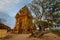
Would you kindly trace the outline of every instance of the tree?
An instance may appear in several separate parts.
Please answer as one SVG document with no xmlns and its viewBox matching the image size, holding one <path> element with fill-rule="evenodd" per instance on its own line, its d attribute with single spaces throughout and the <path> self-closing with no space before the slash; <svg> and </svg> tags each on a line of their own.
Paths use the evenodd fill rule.
<svg viewBox="0 0 60 40">
<path fill-rule="evenodd" d="M 57 20 L 60 18 L 60 1 L 57 1 L 57 0 L 33 0 L 32 3 L 30 3 L 30 5 L 28 5 L 29 6 L 29 8 L 33 12 L 33 14 L 35 14 L 36 15 L 36 17 L 34 17 L 35 23 L 39 21 L 47 20 L 47 23 L 50 23 L 53 24 L 54 21 L 56 23 Z M 43 20 L 41 19 L 44 18 Z M 36 25 L 38 25 L 36 24 Z M 45 17 L 45 18 L 44 17 Z"/>
<path fill-rule="evenodd" d="M 43 16 L 45 17 L 45 20 L 49 20 L 48 19 L 51 20 L 52 19 L 53 22 L 55 18 L 60 16 L 58 15 L 60 12 L 58 11 L 60 11 L 60 7 L 58 6 L 60 6 L 60 2 L 59 2 L 56 0 L 43 0 L 45 1 L 41 0 L 33 0 L 31 4 L 27 6 L 31 7 L 30 8 L 30 10 L 37 16 L 33 19 L 37 21 L 42 20 Z M 58 13 L 58 12 L 59 12 L 59 13 Z M 49 19 L 49 18 L 50 18 L 50 19 Z"/>
</svg>

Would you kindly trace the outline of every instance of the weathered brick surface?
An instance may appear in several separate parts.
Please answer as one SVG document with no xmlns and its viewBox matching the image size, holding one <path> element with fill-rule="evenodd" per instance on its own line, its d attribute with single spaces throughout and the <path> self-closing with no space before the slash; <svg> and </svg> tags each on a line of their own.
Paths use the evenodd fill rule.
<svg viewBox="0 0 60 40">
<path fill-rule="evenodd" d="M 29 33 L 29 30 L 28 30 L 30 26 L 29 23 L 31 22 L 32 16 L 31 16 L 29 11 L 27 7 L 25 6 L 18 12 L 20 13 L 17 13 L 15 17 L 16 19 L 16 24 L 14 30 L 14 32 L 19 33 Z"/>
</svg>

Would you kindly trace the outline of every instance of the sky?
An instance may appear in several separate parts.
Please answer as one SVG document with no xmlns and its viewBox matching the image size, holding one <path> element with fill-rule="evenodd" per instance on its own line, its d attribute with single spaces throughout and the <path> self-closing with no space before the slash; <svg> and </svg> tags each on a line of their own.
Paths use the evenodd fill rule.
<svg viewBox="0 0 60 40">
<path fill-rule="evenodd" d="M 0 0 L 0 11 L 3 12 L 4 12 L 13 17 L 14 17 L 19 10 L 24 6 L 31 2 L 33 0 Z"/>
<path fill-rule="evenodd" d="M 12 29 L 14 26 L 16 21 L 14 17 L 15 17 L 16 13 L 23 7 L 29 3 L 31 3 L 32 0 L 0 0 L 0 15 L 3 15 L 1 16 L 0 17 L 1 18 L 2 18 L 8 21 L 4 22 L 3 23 L 11 27 Z"/>
</svg>

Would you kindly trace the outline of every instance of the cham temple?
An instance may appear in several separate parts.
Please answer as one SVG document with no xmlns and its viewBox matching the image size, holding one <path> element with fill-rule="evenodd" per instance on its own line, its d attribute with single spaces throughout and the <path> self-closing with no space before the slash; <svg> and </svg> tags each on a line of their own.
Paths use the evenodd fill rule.
<svg viewBox="0 0 60 40">
<path fill-rule="evenodd" d="M 27 33 L 31 32 L 34 28 L 30 27 L 33 26 L 29 23 L 32 23 L 32 15 L 31 15 L 29 10 L 27 6 L 25 6 L 16 14 L 15 19 L 16 17 L 16 22 L 15 27 L 13 31 L 16 33 Z"/>
</svg>

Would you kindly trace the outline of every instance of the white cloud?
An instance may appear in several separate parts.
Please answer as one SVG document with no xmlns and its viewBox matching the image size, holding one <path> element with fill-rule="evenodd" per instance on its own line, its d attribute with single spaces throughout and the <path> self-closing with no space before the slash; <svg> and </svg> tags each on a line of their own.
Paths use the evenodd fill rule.
<svg viewBox="0 0 60 40">
<path fill-rule="evenodd" d="M 19 9 L 31 1 L 30 0 L 2 0 L 0 1 L 0 11 L 2 11 L 2 12 L 10 13 L 10 12 L 13 13 L 13 11 L 15 11 L 15 8 L 17 10 L 16 13 L 14 12 L 16 14 Z M 20 5 L 22 5 L 20 6 Z M 20 8 L 19 8 L 20 7 Z"/>
<path fill-rule="evenodd" d="M 16 3 L 16 0 L 1 0 L 0 3 L 0 11 L 6 11 L 7 12 L 11 11 L 14 7 L 16 7 L 17 2 L 19 2 L 18 0 Z"/>
<path fill-rule="evenodd" d="M 19 3 L 19 0 L 16 0 L 17 3 Z"/>
<path fill-rule="evenodd" d="M 2 0 L 6 3 L 10 3 L 10 0 Z"/>
</svg>

